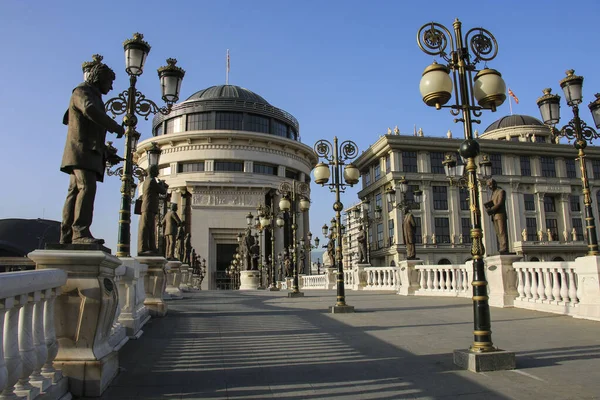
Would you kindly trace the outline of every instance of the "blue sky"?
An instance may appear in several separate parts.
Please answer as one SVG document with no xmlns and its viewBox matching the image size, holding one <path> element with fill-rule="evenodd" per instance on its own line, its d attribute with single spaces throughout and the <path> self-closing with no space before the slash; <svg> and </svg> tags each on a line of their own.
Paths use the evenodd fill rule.
<svg viewBox="0 0 600 400">
<path fill-rule="evenodd" d="M 599 57 L 595 45 L 600 4 L 597 0 L 577 1 L 577 8 L 561 1 L 434 1 L 424 2 L 327 0 L 281 1 L 210 1 L 78 2 L 73 1 L 31 2 L 4 0 L 0 3 L 0 37 L 3 61 L 0 65 L 1 89 L 3 195 L 0 201 L 0 218 L 46 218 L 59 220 L 69 178 L 59 171 L 66 131 L 61 122 L 72 90 L 82 80 L 81 63 L 99 52 L 118 75 L 112 96 L 127 88 L 122 42 L 141 31 L 152 48 L 138 87 L 150 99 L 161 100 L 156 69 L 173 56 L 187 72 L 182 85 L 182 99 L 203 88 L 225 83 L 225 55 L 228 48 L 231 54 L 230 83 L 248 88 L 264 97 L 272 104 L 293 114 L 299 120 L 302 140 L 311 147 L 319 138 L 356 141 L 361 152 L 396 124 L 404 134 L 412 134 L 413 127 L 422 128 L 426 136 L 444 136 L 449 128 L 458 137 L 463 131 L 447 110 L 437 111 L 423 104 L 417 87 L 423 70 L 433 60 L 417 47 L 416 34 L 421 25 L 434 20 L 450 28 L 455 17 L 463 21 L 463 32 L 480 25 L 493 33 L 499 44 L 499 55 L 487 65 L 499 70 L 520 101 L 512 112 L 539 117 L 535 102 L 546 86 L 560 92 L 559 81 L 569 67 L 584 77 L 584 105 L 600 90 Z M 112 176 L 98 187 L 93 234 L 104 239 L 115 252 L 121 181 Z M 325 188 L 312 185 L 311 227 L 316 236 L 322 225 L 331 219 L 334 196 Z M 509 112 L 508 101 L 495 113 L 484 113 L 479 131 Z M 357 202 L 355 187 L 341 197 L 345 207 Z M 143 121 L 137 126 L 144 139 L 150 137 L 150 122 Z M 132 225 L 132 246 L 136 242 L 137 218 Z M 581 115 L 591 125 L 591 116 L 585 106 Z M 563 124 L 568 122 L 568 108 L 563 104 Z M 123 142 L 114 140 L 121 151 Z"/>
</svg>

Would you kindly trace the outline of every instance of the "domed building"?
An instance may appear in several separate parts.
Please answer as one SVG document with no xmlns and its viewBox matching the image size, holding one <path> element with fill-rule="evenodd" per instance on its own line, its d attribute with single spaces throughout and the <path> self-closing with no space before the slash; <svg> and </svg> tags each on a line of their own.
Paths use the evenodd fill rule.
<svg viewBox="0 0 600 400">
<path fill-rule="evenodd" d="M 549 127 L 534 117 L 523 115 L 509 115 L 501 118 L 488 126 L 482 134 L 476 133 L 481 150 L 477 165 L 485 155 L 492 163 L 492 176 L 506 193 L 506 203 L 508 218 L 509 250 L 524 256 L 524 260 L 535 261 L 572 260 L 587 253 L 584 209 L 580 168 L 576 148 L 564 139 L 558 140 Z M 407 199 L 411 200 L 415 189 L 423 190 L 422 200 L 412 212 L 416 223 L 416 254 L 427 264 L 461 264 L 470 258 L 470 217 L 467 191 L 458 185 L 449 185 L 442 162 L 448 152 L 461 164 L 457 151 L 463 139 L 462 132 L 454 138 L 450 131 L 443 137 L 429 137 L 425 134 L 406 135 L 390 134 L 383 136 L 358 157 L 355 163 L 361 171 L 363 185 L 358 198 L 369 201 L 368 238 L 372 265 L 390 265 L 404 259 L 406 251 L 402 236 L 402 211 L 385 202 L 385 191 L 392 186 L 396 189 L 396 205 L 403 200 L 398 183 L 402 176 L 408 181 Z M 586 149 L 586 164 L 592 197 L 592 206 L 597 226 L 600 221 L 600 148 L 589 145 Z M 357 204 L 347 209 L 348 241 L 345 263 L 350 264 L 352 255 L 356 252 L 355 229 L 360 222 L 353 217 Z M 482 211 L 482 224 L 485 248 L 488 255 L 497 254 L 498 248 L 492 220 Z M 491 193 L 487 190 L 484 179 L 480 176 L 480 205 L 490 200 Z"/>
<path fill-rule="evenodd" d="M 157 115 L 153 121 L 153 137 L 138 144 L 138 165 L 147 167 L 145 150 L 155 141 L 161 150 L 159 179 L 165 180 L 169 186 L 170 202 L 178 204 L 178 212 L 192 238 L 192 245 L 198 254 L 207 261 L 207 278 L 202 285 L 209 289 L 224 288 L 228 281 L 225 271 L 229 266 L 238 245 L 237 235 L 247 227 L 246 216 L 250 213 L 256 216 L 258 207 L 264 205 L 276 208 L 282 194 L 277 190 L 282 182 L 287 182 L 294 187 L 309 187 L 310 172 L 318 160 L 312 148 L 300 142 L 299 122 L 289 113 L 272 105 L 261 96 L 247 89 L 232 85 L 219 85 L 200 90 L 181 103 L 175 105 L 169 115 Z M 286 216 L 286 225 L 281 229 L 274 229 L 274 242 L 270 229 L 265 229 L 260 236 L 263 263 L 266 256 L 277 255 L 291 244 L 291 219 Z M 308 213 L 297 213 L 297 238 L 305 237 L 309 230 Z"/>
</svg>

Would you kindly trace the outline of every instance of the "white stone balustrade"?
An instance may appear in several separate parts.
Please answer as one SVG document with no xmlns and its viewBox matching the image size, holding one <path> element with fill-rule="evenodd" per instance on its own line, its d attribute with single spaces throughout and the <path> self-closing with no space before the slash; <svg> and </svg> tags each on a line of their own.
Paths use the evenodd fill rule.
<svg viewBox="0 0 600 400">
<path fill-rule="evenodd" d="M 118 322 L 125 328 L 127 337 L 131 339 L 137 339 L 143 334 L 142 327 L 150 318 L 149 310 L 144 303 L 146 296 L 144 283 L 144 279 L 147 273 L 148 266 L 140 262 L 134 258 L 129 257 L 127 258 L 120 258 L 123 264 L 124 272 L 118 283 L 120 315 L 118 317 Z"/>
<path fill-rule="evenodd" d="M 577 261 L 572 262 L 518 262 L 513 264 L 517 277 L 517 297 L 514 305 L 518 307 L 568 315 L 575 315 L 575 308 L 579 302 L 577 287 L 578 276 L 576 272 Z"/>
<path fill-rule="evenodd" d="M 403 295 L 414 295 L 416 291 L 420 288 L 419 279 L 419 271 L 416 270 L 416 266 L 424 264 L 422 260 L 414 259 L 416 260 L 401 260 L 398 269 L 398 275 L 399 283 L 398 294 Z"/>
<path fill-rule="evenodd" d="M 459 265 L 419 265 L 414 267 L 419 273 L 419 289 L 415 291 L 415 295 L 438 296 L 471 297 L 471 292 L 470 277 L 467 266 L 464 264 Z"/>
<path fill-rule="evenodd" d="M 355 274 L 353 270 L 354 269 L 344 269 L 343 272 L 344 279 L 344 283 L 345 287 L 351 288 L 355 288 L 357 285 L 354 284 L 358 281 L 355 278 Z"/>
<path fill-rule="evenodd" d="M 181 290 L 179 286 L 181 282 L 181 270 L 180 270 L 182 263 L 179 261 L 167 261 L 167 267 L 166 271 L 167 275 L 166 280 L 166 288 L 165 290 L 170 299 L 182 299 L 183 297 Z"/>
<path fill-rule="evenodd" d="M 398 273 L 399 267 L 383 267 L 373 266 L 364 268 L 364 272 L 366 276 L 366 284 L 363 290 L 390 290 L 397 291 L 400 286 L 400 282 Z"/>
<path fill-rule="evenodd" d="M 306 290 L 317 289 L 327 289 L 327 277 L 325 273 L 320 275 L 301 275 L 302 280 L 301 283 L 302 288 Z"/>
<path fill-rule="evenodd" d="M 61 287 L 67 282 L 67 273 L 57 269 L 48 269 L 43 271 L 25 271 L 4 273 L 0 274 L 0 399 L 18 398 L 19 395 L 32 400 L 41 393 L 48 399 L 56 399 L 67 395 L 67 379 L 62 377 L 61 372 L 54 369 L 54 362 L 58 347 L 55 331 L 54 304 Z"/>
<path fill-rule="evenodd" d="M 163 257 L 146 257 L 139 256 L 135 259 L 148 267 L 145 272 L 140 273 L 139 282 L 144 284 L 139 290 L 145 290 L 145 298 L 143 302 L 148 311 L 150 316 L 155 317 L 164 317 L 167 313 L 168 309 L 164 300 L 164 296 L 166 291 L 167 277 L 167 260 Z M 141 298 L 141 294 L 137 295 Z"/>
</svg>

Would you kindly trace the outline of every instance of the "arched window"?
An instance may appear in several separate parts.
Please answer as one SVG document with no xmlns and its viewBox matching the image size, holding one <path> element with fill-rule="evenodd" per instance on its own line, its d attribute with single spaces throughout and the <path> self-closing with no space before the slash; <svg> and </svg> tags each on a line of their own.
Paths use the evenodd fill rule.
<svg viewBox="0 0 600 400">
<path fill-rule="evenodd" d="M 551 260 L 554 261 L 565 261 L 562 257 L 558 256 L 556 257 L 555 257 Z"/>
<path fill-rule="evenodd" d="M 438 265 L 450 265 L 452 264 L 449 260 L 444 258 L 445 259 L 442 259 L 438 261 Z"/>
<path fill-rule="evenodd" d="M 540 261 L 539 258 L 535 257 L 531 257 L 529 261 L 534 262 L 538 262 Z"/>
<path fill-rule="evenodd" d="M 393 259 L 390 263 L 390 267 L 395 267 L 396 265 L 394 260 Z"/>
</svg>

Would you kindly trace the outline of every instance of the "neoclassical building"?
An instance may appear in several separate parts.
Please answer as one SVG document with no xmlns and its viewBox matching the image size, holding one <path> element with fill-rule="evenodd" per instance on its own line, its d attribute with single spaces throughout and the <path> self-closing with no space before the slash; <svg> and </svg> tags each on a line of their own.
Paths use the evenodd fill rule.
<svg viewBox="0 0 600 400">
<path fill-rule="evenodd" d="M 571 260 L 586 253 L 584 211 L 579 164 L 576 149 L 563 138 L 561 144 L 552 138 L 550 129 L 536 118 L 522 115 L 512 115 L 501 118 L 489 126 L 478 138 L 481 150 L 480 156 L 487 155 L 492 163 L 492 176 L 506 192 L 510 251 L 523 255 L 525 260 L 534 261 Z M 412 135 L 390 134 L 383 136 L 368 148 L 355 162 L 362 175 L 362 188 L 358 195 L 361 200 L 369 200 L 369 241 L 372 265 L 389 265 L 405 258 L 405 247 L 402 240 L 402 212 L 387 202 L 385 192 L 389 187 L 396 187 L 396 205 L 403 199 L 397 184 L 403 175 L 408 182 L 407 198 L 412 200 L 412 192 L 417 189 L 423 190 L 422 200 L 412 212 L 417 223 L 416 246 L 417 257 L 430 264 L 458 264 L 470 259 L 470 223 L 467 192 L 458 186 L 449 184 L 442 163 L 447 152 L 457 156 L 457 149 L 463 140 L 462 134 L 454 138 L 450 132 L 444 137 L 428 137 L 422 134 Z M 586 163 L 593 196 L 593 208 L 597 225 L 599 220 L 600 185 L 600 147 L 588 146 L 586 150 Z M 352 211 L 358 203 L 346 209 L 347 243 L 345 250 L 346 265 L 356 251 L 353 237 L 358 223 Z M 492 220 L 482 211 L 482 223 L 487 255 L 498 253 Z M 480 205 L 490 200 L 490 194 L 483 181 L 480 187 Z M 376 220 L 374 210 L 381 209 L 381 217 Z"/>
<path fill-rule="evenodd" d="M 310 183 L 310 172 L 318 161 L 312 148 L 300 142 L 298 121 L 289 113 L 272 105 L 258 94 L 239 86 L 219 85 L 198 91 L 174 107 L 168 116 L 159 115 L 153 119 L 153 137 L 138 144 L 138 164 L 143 167 L 147 166 L 145 150 L 153 141 L 161 147 L 159 179 L 164 179 L 169 186 L 170 201 L 178 205 L 180 216 L 192 238 L 192 245 L 199 255 L 207 260 L 208 275 L 205 283 L 209 289 L 223 287 L 228 278 L 224 275 L 237 246 L 237 235 L 246 228 L 246 217 L 249 212 L 256 216 L 258 205 L 277 206 L 281 194 L 277 190 L 282 181 Z M 291 220 L 287 219 L 283 229 L 275 229 L 275 255 L 291 244 Z M 297 237 L 304 236 L 309 232 L 308 215 L 297 213 Z M 271 230 L 265 230 L 261 235 L 262 255 L 271 254 Z"/>
</svg>

